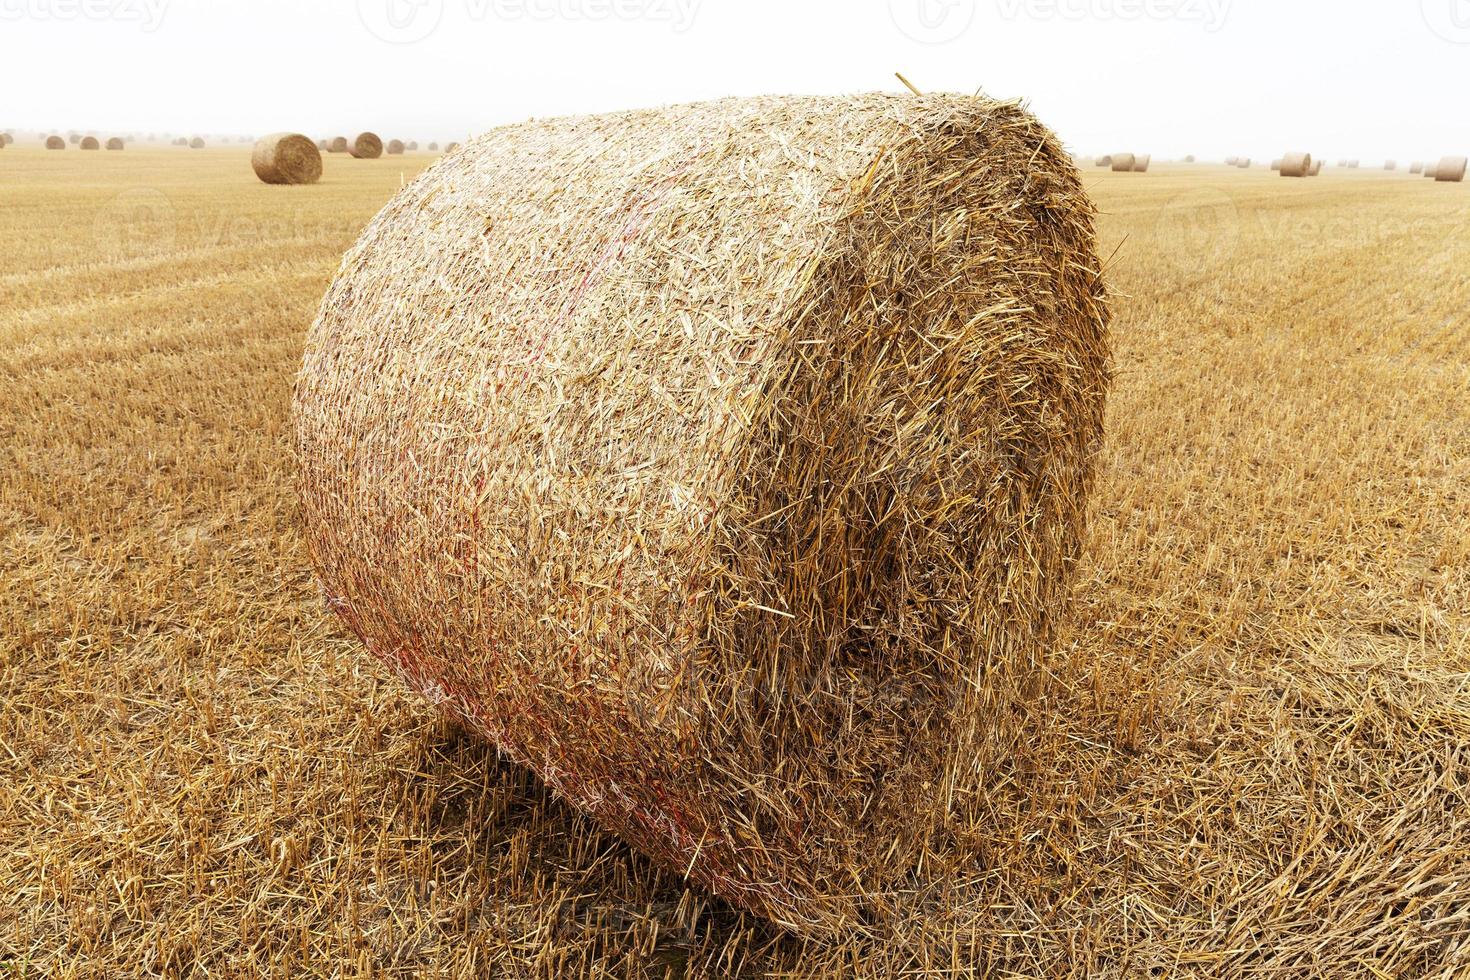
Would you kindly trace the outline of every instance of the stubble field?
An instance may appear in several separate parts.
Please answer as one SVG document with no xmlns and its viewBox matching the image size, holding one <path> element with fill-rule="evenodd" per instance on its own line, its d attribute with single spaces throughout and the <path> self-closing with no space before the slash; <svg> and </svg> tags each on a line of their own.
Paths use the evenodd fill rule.
<svg viewBox="0 0 1470 980">
<path fill-rule="evenodd" d="M 320 186 L 276 189 L 254 181 L 246 149 L 82 154 L 12 146 L 0 152 L 0 880 L 0 976 L 748 976 L 949 975 L 987 967 L 994 976 L 1454 977 L 1470 973 L 1470 187 L 1389 174 L 1330 172 L 1305 182 L 1204 166 L 1117 175 L 1089 169 L 1114 298 L 1117 378 L 1075 616 L 1037 702 L 1034 741 L 1000 790 L 1029 804 L 997 810 L 987 865 L 977 867 L 953 918 L 888 942 L 838 948 L 803 943 L 687 889 L 564 806 L 480 741 L 442 722 L 359 651 L 318 600 L 296 526 L 288 401 L 306 330 L 339 259 L 364 223 L 433 156 L 361 161 L 329 156 Z"/>
</svg>

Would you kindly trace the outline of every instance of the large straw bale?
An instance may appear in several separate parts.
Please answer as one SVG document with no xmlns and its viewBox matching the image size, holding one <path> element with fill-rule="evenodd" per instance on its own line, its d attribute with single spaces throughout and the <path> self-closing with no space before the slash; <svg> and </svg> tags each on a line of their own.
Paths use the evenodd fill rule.
<svg viewBox="0 0 1470 980">
<path fill-rule="evenodd" d="M 1467 169 L 1467 158 L 1463 156 L 1451 156 L 1442 158 L 1434 168 L 1434 175 L 1437 182 L 1463 182 Z"/>
<path fill-rule="evenodd" d="M 321 153 L 316 144 L 306 135 L 294 133 L 274 133 L 261 138 L 255 145 L 252 155 L 252 167 L 259 179 L 267 184 L 282 185 L 312 184 L 320 179 L 323 169 Z"/>
<path fill-rule="evenodd" d="M 874 95 L 846 98 L 763 98 L 522 124 L 485 133 L 409 184 L 371 223 L 344 261 L 312 328 L 294 402 L 305 533 L 330 608 L 405 681 L 665 867 L 790 928 L 819 935 L 871 926 L 941 864 L 952 822 L 984 803 L 1025 730 L 1026 697 L 1064 609 L 1080 544 L 1107 383 L 1106 311 L 1090 203 L 1060 142 L 1018 105 L 975 97 Z"/>
<path fill-rule="evenodd" d="M 1111 158 L 1111 167 L 1114 172 L 1132 172 L 1134 168 L 1136 161 L 1134 154 L 1128 153 L 1122 153 L 1118 154 L 1113 154 Z"/>
<path fill-rule="evenodd" d="M 1313 164 L 1313 159 L 1311 153 L 1297 152 L 1289 152 L 1282 157 L 1278 169 L 1282 177 L 1301 178 L 1310 175 Z"/>
</svg>

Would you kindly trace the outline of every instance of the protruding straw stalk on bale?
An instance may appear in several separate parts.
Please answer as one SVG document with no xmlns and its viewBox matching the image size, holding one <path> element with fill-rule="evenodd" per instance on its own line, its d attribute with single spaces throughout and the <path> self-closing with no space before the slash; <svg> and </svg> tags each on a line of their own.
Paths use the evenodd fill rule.
<svg viewBox="0 0 1470 980">
<path fill-rule="evenodd" d="M 322 173 L 323 165 L 320 151 L 308 136 L 295 133 L 275 133 L 263 137 L 255 144 L 252 155 L 252 166 L 259 179 L 267 184 L 282 185 L 312 184 L 318 181 Z"/>
<path fill-rule="evenodd" d="M 1442 158 L 1434 168 L 1434 175 L 1437 182 L 1463 182 L 1467 169 L 1467 158 L 1463 156 L 1451 156 Z"/>
<path fill-rule="evenodd" d="M 1310 153 L 1290 152 L 1281 159 L 1278 169 L 1282 177 L 1300 178 L 1308 176 L 1313 166 L 1313 159 Z"/>
<path fill-rule="evenodd" d="M 1151 155 L 1147 154 L 1135 156 L 1133 168 L 1133 172 L 1144 173 L 1148 171 L 1151 163 Z"/>
<path fill-rule="evenodd" d="M 80 141 L 79 148 L 82 150 L 96 150 L 100 149 L 101 145 L 96 137 L 90 136 L 86 136 Z"/>
<path fill-rule="evenodd" d="M 1113 172 L 1132 172 L 1136 161 L 1134 154 L 1128 153 L 1122 153 L 1120 154 L 1113 154 L 1111 158 L 1111 168 Z"/>
<path fill-rule="evenodd" d="M 349 147 L 351 155 L 357 159 L 379 159 L 383 154 L 384 147 L 380 138 L 376 134 L 365 132 L 358 135 Z"/>
<path fill-rule="evenodd" d="M 294 401 L 305 535 L 330 607 L 401 678 L 671 872 L 804 934 L 874 931 L 899 903 L 943 888 L 946 864 L 1006 874 L 950 830 L 983 824 L 1016 744 L 1029 737 L 1031 692 L 1064 611 L 1081 540 L 1108 379 L 1105 305 L 1090 202 L 1059 140 L 1017 105 L 961 95 L 742 99 L 603 117 L 537 121 L 486 133 L 401 190 L 347 255 L 310 334 Z"/>
<path fill-rule="evenodd" d="M 400 140 L 395 139 L 389 141 L 385 148 L 386 153 L 392 155 L 401 155 L 405 150 L 405 144 Z"/>
<path fill-rule="evenodd" d="M 62 150 L 66 148 L 66 141 L 60 136 L 54 135 L 47 138 L 45 145 L 47 150 Z"/>
</svg>

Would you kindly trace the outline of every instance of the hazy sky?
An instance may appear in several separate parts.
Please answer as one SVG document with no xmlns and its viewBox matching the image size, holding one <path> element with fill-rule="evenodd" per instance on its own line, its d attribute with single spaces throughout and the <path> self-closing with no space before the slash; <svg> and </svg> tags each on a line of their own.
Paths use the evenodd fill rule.
<svg viewBox="0 0 1470 980">
<path fill-rule="evenodd" d="M 1087 153 L 1129 148 L 1162 156 L 1247 154 L 1264 158 L 1297 146 L 1327 157 L 1414 159 L 1470 150 L 1470 0 L 643 0 L 0 0 L 0 128 L 245 133 L 290 129 L 321 136 L 372 128 L 387 138 L 452 139 L 524 117 L 644 106 L 737 94 L 896 90 L 892 72 L 900 69 L 920 87 L 1021 97 L 1076 150 Z"/>
</svg>

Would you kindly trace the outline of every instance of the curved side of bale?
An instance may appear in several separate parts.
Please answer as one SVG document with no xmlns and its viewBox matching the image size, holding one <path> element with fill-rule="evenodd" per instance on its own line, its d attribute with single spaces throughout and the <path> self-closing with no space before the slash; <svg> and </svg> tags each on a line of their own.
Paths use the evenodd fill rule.
<svg viewBox="0 0 1470 980">
<path fill-rule="evenodd" d="M 1147 154 L 1143 154 L 1136 157 L 1132 168 L 1133 172 L 1144 173 L 1148 171 L 1151 164 L 1151 155 Z"/>
<path fill-rule="evenodd" d="M 392 155 L 401 155 L 405 150 L 405 144 L 399 140 L 395 139 L 389 141 L 385 149 L 386 153 Z"/>
<path fill-rule="evenodd" d="M 427 147 L 427 151 L 436 152 L 439 150 L 439 144 L 436 142 L 430 142 Z"/>
<path fill-rule="evenodd" d="M 383 155 L 384 147 L 383 143 L 377 135 L 370 132 L 365 132 L 358 135 L 350 145 L 349 149 L 352 156 L 357 159 L 378 159 Z"/>
<path fill-rule="evenodd" d="M 255 143 L 252 154 L 252 167 L 260 181 L 275 185 L 298 185 L 316 183 L 322 175 L 323 165 L 320 151 L 308 136 L 296 133 L 275 133 L 263 137 Z"/>
<path fill-rule="evenodd" d="M 1311 166 L 1308 176 L 1314 177 L 1320 175 L 1324 163 L 1319 159 L 1314 159 Z"/>
<path fill-rule="evenodd" d="M 119 151 L 125 149 L 125 140 L 115 137 L 109 139 L 106 144 L 105 148 L 110 151 Z"/>
<path fill-rule="evenodd" d="M 665 868 L 800 933 L 864 930 L 924 883 L 953 842 L 946 827 L 994 802 L 984 794 L 1026 731 L 1026 691 L 1052 641 L 1078 555 L 1108 386 L 1107 319 L 1090 203 L 1060 142 L 1019 106 L 969 96 L 740 99 L 604 117 L 535 121 L 486 133 L 409 184 L 369 225 L 342 265 L 311 331 L 293 405 L 305 534 L 328 601 L 370 650 L 408 682 Z"/>
<path fill-rule="evenodd" d="M 1463 182 L 1467 169 L 1467 158 L 1463 156 L 1449 156 L 1441 159 L 1433 170 L 1436 181 L 1441 182 Z"/>
<path fill-rule="evenodd" d="M 1310 153 L 1292 152 L 1286 154 L 1282 159 L 1278 168 L 1281 176 L 1295 178 L 1308 177 L 1313 164 L 1313 159 Z"/>
<path fill-rule="evenodd" d="M 91 136 L 87 136 L 80 141 L 79 148 L 82 150 L 98 150 L 101 146 L 97 138 Z"/>
<path fill-rule="evenodd" d="M 205 147 L 205 140 L 200 137 L 196 137 L 188 141 L 188 147 L 195 149 L 200 149 Z"/>
<path fill-rule="evenodd" d="M 1237 161 L 1236 166 L 1241 169 L 1250 169 L 1252 160 L 1249 158 L 1239 158 Z"/>
<path fill-rule="evenodd" d="M 66 142 L 62 137 L 53 135 L 47 138 L 45 145 L 47 150 L 62 150 L 66 148 Z"/>
<path fill-rule="evenodd" d="M 1132 172 L 1136 162 L 1135 156 L 1130 153 L 1124 153 L 1122 154 L 1113 154 L 1111 158 L 1111 168 L 1113 172 Z"/>
<path fill-rule="evenodd" d="M 346 138 L 340 136 L 332 139 L 328 145 L 329 152 L 336 153 L 344 153 L 349 151 L 349 145 Z"/>
</svg>

